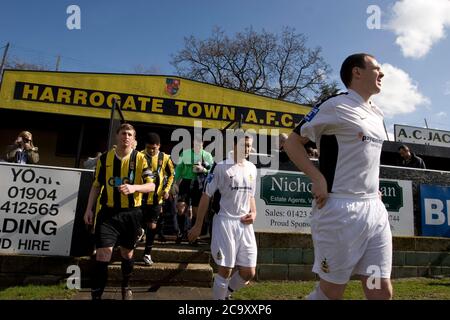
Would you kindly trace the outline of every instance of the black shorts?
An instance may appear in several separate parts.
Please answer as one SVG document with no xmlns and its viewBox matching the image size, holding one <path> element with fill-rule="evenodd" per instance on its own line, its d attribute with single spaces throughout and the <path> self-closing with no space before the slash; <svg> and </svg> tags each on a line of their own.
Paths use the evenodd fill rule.
<svg viewBox="0 0 450 320">
<path fill-rule="evenodd" d="M 142 206 L 142 210 L 145 224 L 146 223 L 157 223 L 159 217 L 161 213 L 162 206 L 158 204 L 159 205 L 148 205 Z"/>
<path fill-rule="evenodd" d="M 203 190 L 202 190 L 200 185 L 197 179 L 192 180 L 190 179 L 183 179 L 180 184 L 179 189 L 178 198 L 178 202 L 184 202 L 189 205 L 189 203 L 194 207 L 198 207 Z"/>
<path fill-rule="evenodd" d="M 141 223 L 143 218 L 142 211 L 140 208 L 121 209 L 120 210 L 103 207 L 98 214 L 96 226 L 95 239 L 96 237 L 96 247 L 99 248 L 113 247 L 118 245 L 130 250 L 135 249 L 142 225 Z"/>
</svg>

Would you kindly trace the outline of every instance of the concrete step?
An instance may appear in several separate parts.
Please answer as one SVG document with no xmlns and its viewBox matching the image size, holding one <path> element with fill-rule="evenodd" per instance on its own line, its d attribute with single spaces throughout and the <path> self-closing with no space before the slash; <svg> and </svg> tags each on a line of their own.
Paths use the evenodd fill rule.
<svg viewBox="0 0 450 320">
<path fill-rule="evenodd" d="M 177 237 L 174 235 L 165 235 L 165 241 L 160 240 L 158 235 L 156 236 L 155 237 L 154 244 L 157 245 L 174 245 L 176 241 Z M 204 245 L 209 247 L 211 237 L 208 235 L 201 235 L 198 240 L 200 244 L 200 245 Z M 145 242 L 145 239 L 146 235 L 144 235 L 144 236 L 140 242 L 138 242 L 138 247 L 140 246 L 144 246 Z M 182 243 L 187 245 L 188 243 L 187 239 L 183 238 Z"/>
<path fill-rule="evenodd" d="M 209 264 L 197 263 L 155 263 L 151 266 L 147 266 L 143 263 L 137 262 L 134 268 L 134 273 L 131 282 L 132 286 L 160 288 L 158 286 L 184 286 L 207 287 L 211 287 L 213 279 L 213 270 Z M 114 262 L 109 267 L 108 282 L 108 286 L 120 286 L 122 276 L 120 262 Z"/>
<path fill-rule="evenodd" d="M 7 287 L 11 286 L 32 284 L 37 285 L 43 285 L 56 284 L 68 277 L 67 267 L 71 265 L 79 265 L 79 259 L 70 257 L 35 256 L 29 255 L 0 255 L 0 287 Z"/>
<path fill-rule="evenodd" d="M 171 263 L 203 263 L 208 264 L 210 261 L 210 255 L 209 246 L 201 245 L 194 247 L 183 244 L 178 245 L 172 244 L 157 244 L 152 250 L 151 256 L 154 262 Z M 136 262 L 142 261 L 144 253 L 144 246 L 140 246 L 135 249 L 134 256 Z M 119 250 L 115 250 L 112 261 L 120 261 L 121 259 Z"/>
<path fill-rule="evenodd" d="M 157 287 L 162 285 L 208 287 L 212 285 L 213 272 L 210 262 L 210 257 L 209 244 L 205 242 L 200 241 L 199 245 L 194 247 L 185 243 L 180 244 L 170 243 L 155 243 L 151 254 L 154 264 L 149 267 L 143 263 L 144 244 L 140 242 L 134 253 L 135 264 L 134 273 L 131 286 Z M 113 286 L 120 286 L 122 277 L 120 265 L 121 264 L 120 249 L 115 249 L 113 255 L 112 262 L 109 267 L 108 285 Z M 80 261 L 80 266 L 82 270 L 82 287 L 89 287 L 90 273 L 94 262 L 87 258 Z"/>
<path fill-rule="evenodd" d="M 167 236 L 168 241 L 164 243 L 156 241 L 152 252 L 152 259 L 155 263 L 151 266 L 147 266 L 143 263 L 144 243 L 139 243 L 135 251 L 135 259 L 136 263 L 131 285 L 150 288 L 157 288 L 162 285 L 177 286 L 211 287 L 213 278 L 213 270 L 210 264 L 210 255 L 208 239 L 201 239 L 198 246 L 192 246 L 185 242 L 181 244 L 175 244 L 175 237 Z M 68 265 L 78 265 L 81 269 L 82 287 L 89 288 L 93 262 L 92 257 L 81 257 L 77 258 L 65 257 L 52 257 L 17 255 L 0 255 L 0 286 L 7 286 L 31 283 L 35 284 L 44 283 L 56 283 L 68 277 L 67 269 Z M 120 265 L 120 250 L 114 250 L 113 259 L 109 267 L 108 286 L 120 286 L 122 277 Z"/>
</svg>

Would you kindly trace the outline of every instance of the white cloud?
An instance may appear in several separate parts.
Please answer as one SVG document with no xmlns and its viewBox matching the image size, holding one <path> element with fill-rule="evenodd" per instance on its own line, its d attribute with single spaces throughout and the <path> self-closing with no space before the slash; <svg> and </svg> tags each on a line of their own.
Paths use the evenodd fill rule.
<svg viewBox="0 0 450 320">
<path fill-rule="evenodd" d="M 387 23 L 387 28 L 392 30 L 397 35 L 396 42 L 401 48 L 402 52 L 405 57 L 420 58 L 426 55 L 433 45 L 445 37 L 445 28 L 450 26 L 450 0 L 401 0 L 396 2 L 392 8 L 392 19 Z"/>
<path fill-rule="evenodd" d="M 417 86 L 408 74 L 404 71 L 391 65 L 386 63 L 381 66 L 382 70 L 385 75 L 382 81 L 382 86 L 381 93 L 372 97 L 374 102 L 380 107 L 388 118 L 392 117 L 399 114 L 407 114 L 415 111 L 420 106 L 427 106 L 431 103 L 428 98 L 422 95 Z"/>
<path fill-rule="evenodd" d="M 439 118 L 447 117 L 447 113 L 442 111 L 435 114 L 435 116 Z"/>
<path fill-rule="evenodd" d="M 448 81 L 445 83 L 444 94 L 445 95 L 450 95 L 450 81 Z"/>
</svg>

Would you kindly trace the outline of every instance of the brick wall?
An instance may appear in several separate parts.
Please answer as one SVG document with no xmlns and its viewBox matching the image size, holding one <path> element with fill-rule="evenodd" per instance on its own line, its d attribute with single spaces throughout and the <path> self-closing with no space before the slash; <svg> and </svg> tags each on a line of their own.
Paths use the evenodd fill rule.
<svg viewBox="0 0 450 320">
<path fill-rule="evenodd" d="M 315 274 L 311 271 L 314 260 L 314 254 L 311 236 L 304 234 L 286 234 L 264 233 L 256 233 L 258 248 L 257 280 L 313 280 L 317 279 Z M 445 275 L 450 277 L 450 239 L 446 238 L 416 237 L 394 237 L 393 242 L 394 248 L 392 278 L 396 278 Z"/>
</svg>

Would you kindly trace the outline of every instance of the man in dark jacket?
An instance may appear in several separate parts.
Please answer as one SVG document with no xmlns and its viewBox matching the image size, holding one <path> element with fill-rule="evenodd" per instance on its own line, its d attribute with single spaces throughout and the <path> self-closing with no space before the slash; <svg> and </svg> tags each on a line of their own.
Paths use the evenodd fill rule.
<svg viewBox="0 0 450 320">
<path fill-rule="evenodd" d="M 32 134 L 28 131 L 22 131 L 17 137 L 13 145 L 8 146 L 6 152 L 6 161 L 11 162 L 25 164 L 36 164 L 39 162 L 39 158 L 38 147 L 33 146 L 33 141 Z"/>
<path fill-rule="evenodd" d="M 417 168 L 426 169 L 425 163 L 424 163 L 423 159 L 417 156 L 413 153 L 410 151 L 409 147 L 405 145 L 401 145 L 398 149 L 400 155 L 402 159 L 401 164 L 403 166 L 413 168 Z"/>
</svg>

